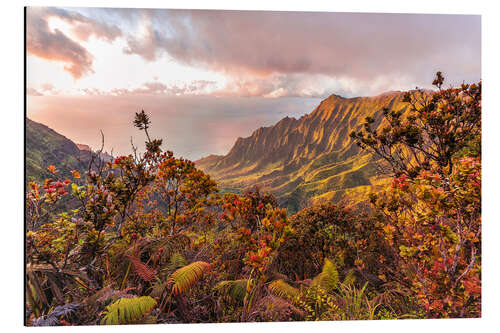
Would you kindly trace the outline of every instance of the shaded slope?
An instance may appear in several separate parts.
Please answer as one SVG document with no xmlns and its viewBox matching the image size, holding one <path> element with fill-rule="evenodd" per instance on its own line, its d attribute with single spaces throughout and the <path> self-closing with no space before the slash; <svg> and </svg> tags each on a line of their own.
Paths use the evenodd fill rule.
<svg viewBox="0 0 500 333">
<path fill-rule="evenodd" d="M 49 165 L 54 165 L 59 171 L 60 177 L 69 177 L 74 169 L 82 171 L 87 168 L 90 155 L 90 151 L 80 150 L 75 143 L 46 126 L 26 118 L 26 140 L 25 163 L 27 181 L 42 181 L 46 178 L 52 176 L 47 169 Z"/>
</svg>

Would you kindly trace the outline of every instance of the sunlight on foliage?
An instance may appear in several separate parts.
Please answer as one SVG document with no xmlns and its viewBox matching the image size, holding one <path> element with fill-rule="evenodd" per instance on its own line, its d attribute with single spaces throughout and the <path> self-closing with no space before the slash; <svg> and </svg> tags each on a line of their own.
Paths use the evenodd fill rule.
<svg viewBox="0 0 500 333">
<path fill-rule="evenodd" d="M 199 261 L 190 264 L 179 269 L 174 272 L 168 279 L 168 283 L 172 285 L 172 292 L 179 294 L 185 293 L 187 291 L 203 277 L 204 273 L 210 270 L 210 264 L 205 262 Z"/>
<path fill-rule="evenodd" d="M 126 298 L 121 298 L 108 306 L 104 312 L 104 316 L 101 321 L 101 324 L 106 325 L 128 324 L 137 323 L 156 307 L 157 303 L 154 299 L 148 296 L 140 296 L 142 297 Z"/>
</svg>

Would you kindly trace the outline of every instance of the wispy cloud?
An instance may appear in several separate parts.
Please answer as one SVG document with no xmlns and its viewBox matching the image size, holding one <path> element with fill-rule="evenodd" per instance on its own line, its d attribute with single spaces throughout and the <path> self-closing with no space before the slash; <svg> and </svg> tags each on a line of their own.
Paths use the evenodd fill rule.
<svg viewBox="0 0 500 333">
<path fill-rule="evenodd" d="M 132 89 L 126 88 L 114 88 L 108 91 L 103 90 L 96 88 L 83 88 L 79 91 L 85 95 L 95 95 L 99 96 L 108 95 L 118 95 L 122 96 L 127 95 L 164 95 L 168 96 L 187 95 L 209 95 L 207 88 L 208 89 L 217 83 L 213 81 L 203 80 L 198 80 L 183 84 L 166 84 L 156 80 L 145 82 L 140 86 Z"/>
</svg>

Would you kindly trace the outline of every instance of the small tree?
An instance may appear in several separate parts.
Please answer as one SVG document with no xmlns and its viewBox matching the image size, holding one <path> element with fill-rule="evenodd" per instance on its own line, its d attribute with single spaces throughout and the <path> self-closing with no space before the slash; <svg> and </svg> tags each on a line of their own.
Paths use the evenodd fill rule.
<svg viewBox="0 0 500 333">
<path fill-rule="evenodd" d="M 439 71 L 433 83 L 439 90 L 432 94 L 420 89 L 406 93 L 403 100 L 409 104 L 406 110 L 392 111 L 387 108 L 383 110 L 385 122 L 378 129 L 371 127 L 375 121 L 372 117 L 367 117 L 362 129 L 358 132 L 354 131 L 350 134 L 360 147 L 370 150 L 382 158 L 396 176 L 403 174 L 412 179 L 422 170 L 433 170 L 439 174 L 445 176 L 452 173 L 454 164 L 453 157 L 480 137 L 481 131 L 481 82 L 474 84 L 464 84 L 459 88 L 442 89 L 444 78 Z"/>
<path fill-rule="evenodd" d="M 405 100 L 410 104 L 406 112 L 383 111 L 388 124 L 377 130 L 371 128 L 372 119 L 367 119 L 362 131 L 350 134 L 358 141 L 360 146 L 371 150 L 381 157 L 392 168 L 394 177 L 392 185 L 380 193 L 371 195 L 371 200 L 379 217 L 379 226 L 387 242 L 394 250 L 403 278 L 400 282 L 410 286 L 429 317 L 467 317 L 480 315 L 481 294 L 480 289 L 481 260 L 480 249 L 481 221 L 481 177 L 480 152 L 475 147 L 481 131 L 481 84 L 464 84 L 459 88 L 442 89 L 443 77 L 439 71 L 433 84 L 440 90 L 430 96 L 422 90 L 406 94 Z"/>
</svg>

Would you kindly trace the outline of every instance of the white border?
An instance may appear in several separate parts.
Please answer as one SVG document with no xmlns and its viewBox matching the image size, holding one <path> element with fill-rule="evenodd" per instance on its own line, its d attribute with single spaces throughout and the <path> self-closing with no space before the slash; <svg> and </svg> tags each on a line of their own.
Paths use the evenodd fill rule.
<svg viewBox="0 0 500 333">
<path fill-rule="evenodd" d="M 23 58 L 23 6 L 61 6 L 179 8 L 224 9 L 366 12 L 471 14 L 482 14 L 483 29 L 482 52 L 483 57 L 482 68 L 484 85 L 483 110 L 483 265 L 483 318 L 472 320 L 432 320 L 353 322 L 217 324 L 162 325 L 105 327 L 92 327 L 92 330 L 104 330 L 108 332 L 129 331 L 136 330 L 180 332 L 200 332 L 210 330 L 232 333 L 236 330 L 243 332 L 286 330 L 296 332 L 307 330 L 325 332 L 335 330 L 361 332 L 370 331 L 399 332 L 403 331 L 414 332 L 446 330 L 455 332 L 492 331 L 495 326 L 500 299 L 498 278 L 500 274 L 498 262 L 500 228 L 498 219 L 497 196 L 500 189 L 498 170 L 500 133 L 499 82 L 500 73 L 498 63 L 500 56 L 498 42 L 500 23 L 499 11 L 495 1 L 422 0 L 414 1 L 365 0 L 349 1 L 292 0 L 282 1 L 256 0 L 241 2 L 226 0 L 197 1 L 193 0 L 158 1 L 142 0 L 82 0 L 39 1 L 34 0 L 3 2 L 0 12 L 2 28 L 1 67 L 1 130 L 2 160 L 0 178 L 0 199 L 2 211 L 0 216 L 1 244 L 1 285 L 0 304 L 1 324 L 8 332 L 29 329 L 22 326 L 23 299 L 22 294 L 23 268 L 23 235 L 22 231 L 23 219 Z M 60 330 L 65 328 L 32 328 L 37 331 Z M 85 332 L 89 327 L 75 327 L 73 331 Z"/>
</svg>

